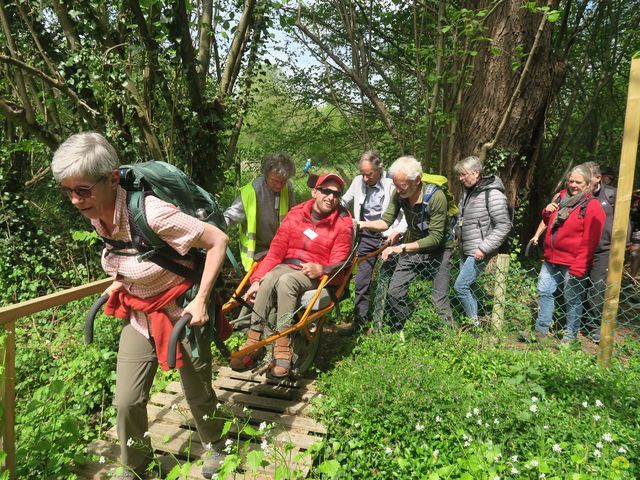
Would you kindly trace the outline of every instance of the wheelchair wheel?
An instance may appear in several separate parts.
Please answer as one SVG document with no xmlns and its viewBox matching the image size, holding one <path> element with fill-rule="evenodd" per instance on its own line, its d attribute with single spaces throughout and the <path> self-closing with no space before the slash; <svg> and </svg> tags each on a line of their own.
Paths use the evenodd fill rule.
<svg viewBox="0 0 640 480">
<path fill-rule="evenodd" d="M 292 367 L 291 372 L 296 377 L 302 376 L 313 364 L 318 351 L 322 332 L 322 324 L 319 319 L 309 326 L 310 332 L 316 335 L 310 343 L 304 332 L 300 330 L 291 335 L 291 344 L 293 356 L 292 359 Z"/>
</svg>

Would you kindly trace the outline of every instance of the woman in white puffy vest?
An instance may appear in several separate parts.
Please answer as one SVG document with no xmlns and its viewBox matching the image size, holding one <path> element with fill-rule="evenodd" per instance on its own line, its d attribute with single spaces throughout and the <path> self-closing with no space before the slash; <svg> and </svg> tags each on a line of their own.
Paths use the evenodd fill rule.
<svg viewBox="0 0 640 480">
<path fill-rule="evenodd" d="M 458 175 L 463 188 L 459 204 L 460 216 L 458 226 L 458 237 L 461 249 L 460 272 L 453 287 L 463 306 L 466 316 L 477 325 L 478 319 L 478 303 L 473 292 L 472 287 L 477 277 L 485 267 L 489 258 L 495 254 L 506 239 L 512 227 L 504 186 L 499 176 L 482 176 L 483 164 L 477 156 L 470 156 L 456 163 L 454 168 Z"/>
</svg>

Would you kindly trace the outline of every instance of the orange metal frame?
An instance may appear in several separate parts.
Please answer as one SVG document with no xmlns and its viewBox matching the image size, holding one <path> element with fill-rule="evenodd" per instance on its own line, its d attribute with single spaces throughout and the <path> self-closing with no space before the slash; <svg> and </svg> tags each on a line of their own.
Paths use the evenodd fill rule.
<svg viewBox="0 0 640 480">
<path fill-rule="evenodd" d="M 335 302 L 331 300 L 328 306 L 316 311 L 312 311 L 313 306 L 329 280 L 329 275 L 323 275 L 314 295 L 304 311 L 299 317 L 299 321 L 293 325 L 262 340 L 245 348 L 231 353 L 231 358 L 237 358 L 242 357 L 261 348 L 266 345 L 271 343 L 280 338 L 299 330 L 303 331 L 308 342 L 311 343 L 320 332 L 326 314 L 330 312 L 335 306 Z M 354 266 L 358 263 L 364 260 L 378 255 L 385 248 L 384 246 L 368 254 L 354 257 L 345 268 L 345 273 L 344 278 L 341 284 L 337 286 L 335 293 L 335 298 L 340 298 L 350 279 Z M 236 289 L 231 299 L 223 305 L 222 309 L 223 313 L 227 313 L 240 304 L 233 298 L 239 296 L 244 289 L 258 264 L 254 263 L 242 280 Z M 318 326 L 312 334 L 309 327 L 314 321 L 318 321 Z"/>
</svg>

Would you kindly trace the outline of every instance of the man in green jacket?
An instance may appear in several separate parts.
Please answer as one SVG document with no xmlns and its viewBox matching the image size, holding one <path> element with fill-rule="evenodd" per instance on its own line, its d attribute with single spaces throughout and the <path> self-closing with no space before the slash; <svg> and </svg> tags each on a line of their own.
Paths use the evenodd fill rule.
<svg viewBox="0 0 640 480">
<path fill-rule="evenodd" d="M 295 204 L 295 196 L 293 186 L 289 180 L 295 173 L 295 165 L 286 153 L 274 153 L 266 156 L 262 161 L 261 168 L 262 175 L 241 188 L 240 194 L 223 214 L 228 227 L 235 224 L 240 224 L 240 253 L 243 266 L 247 272 L 253 262 L 259 260 L 267 253 L 270 244 L 281 222 L 286 214 Z"/>
<path fill-rule="evenodd" d="M 413 156 L 403 156 L 396 160 L 388 170 L 396 189 L 386 211 L 380 220 L 359 222 L 360 228 L 376 231 L 385 231 L 402 211 L 407 223 L 407 230 L 401 244 L 388 247 L 381 254 L 383 261 L 397 256 L 397 263 L 388 288 L 386 309 L 393 323 L 392 327 L 400 330 L 413 311 L 412 305 L 407 298 L 410 282 L 420 273 L 433 278 L 432 289 L 432 301 L 440 316 L 448 323 L 452 323 L 452 314 L 448 296 L 450 272 L 451 241 L 448 234 L 447 197 L 440 187 L 422 181 L 422 166 Z"/>
</svg>

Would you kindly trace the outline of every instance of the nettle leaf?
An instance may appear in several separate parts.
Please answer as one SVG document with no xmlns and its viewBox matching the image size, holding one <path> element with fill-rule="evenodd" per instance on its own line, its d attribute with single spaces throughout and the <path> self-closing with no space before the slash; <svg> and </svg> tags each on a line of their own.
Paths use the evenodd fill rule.
<svg viewBox="0 0 640 480">
<path fill-rule="evenodd" d="M 248 453 L 246 457 L 245 466 L 250 470 L 255 473 L 263 464 L 264 456 L 264 452 L 261 450 L 253 450 Z"/>
<path fill-rule="evenodd" d="M 318 472 L 322 473 L 331 477 L 335 476 L 340 470 L 340 463 L 336 460 L 328 460 L 321 463 L 318 467 Z"/>
</svg>

